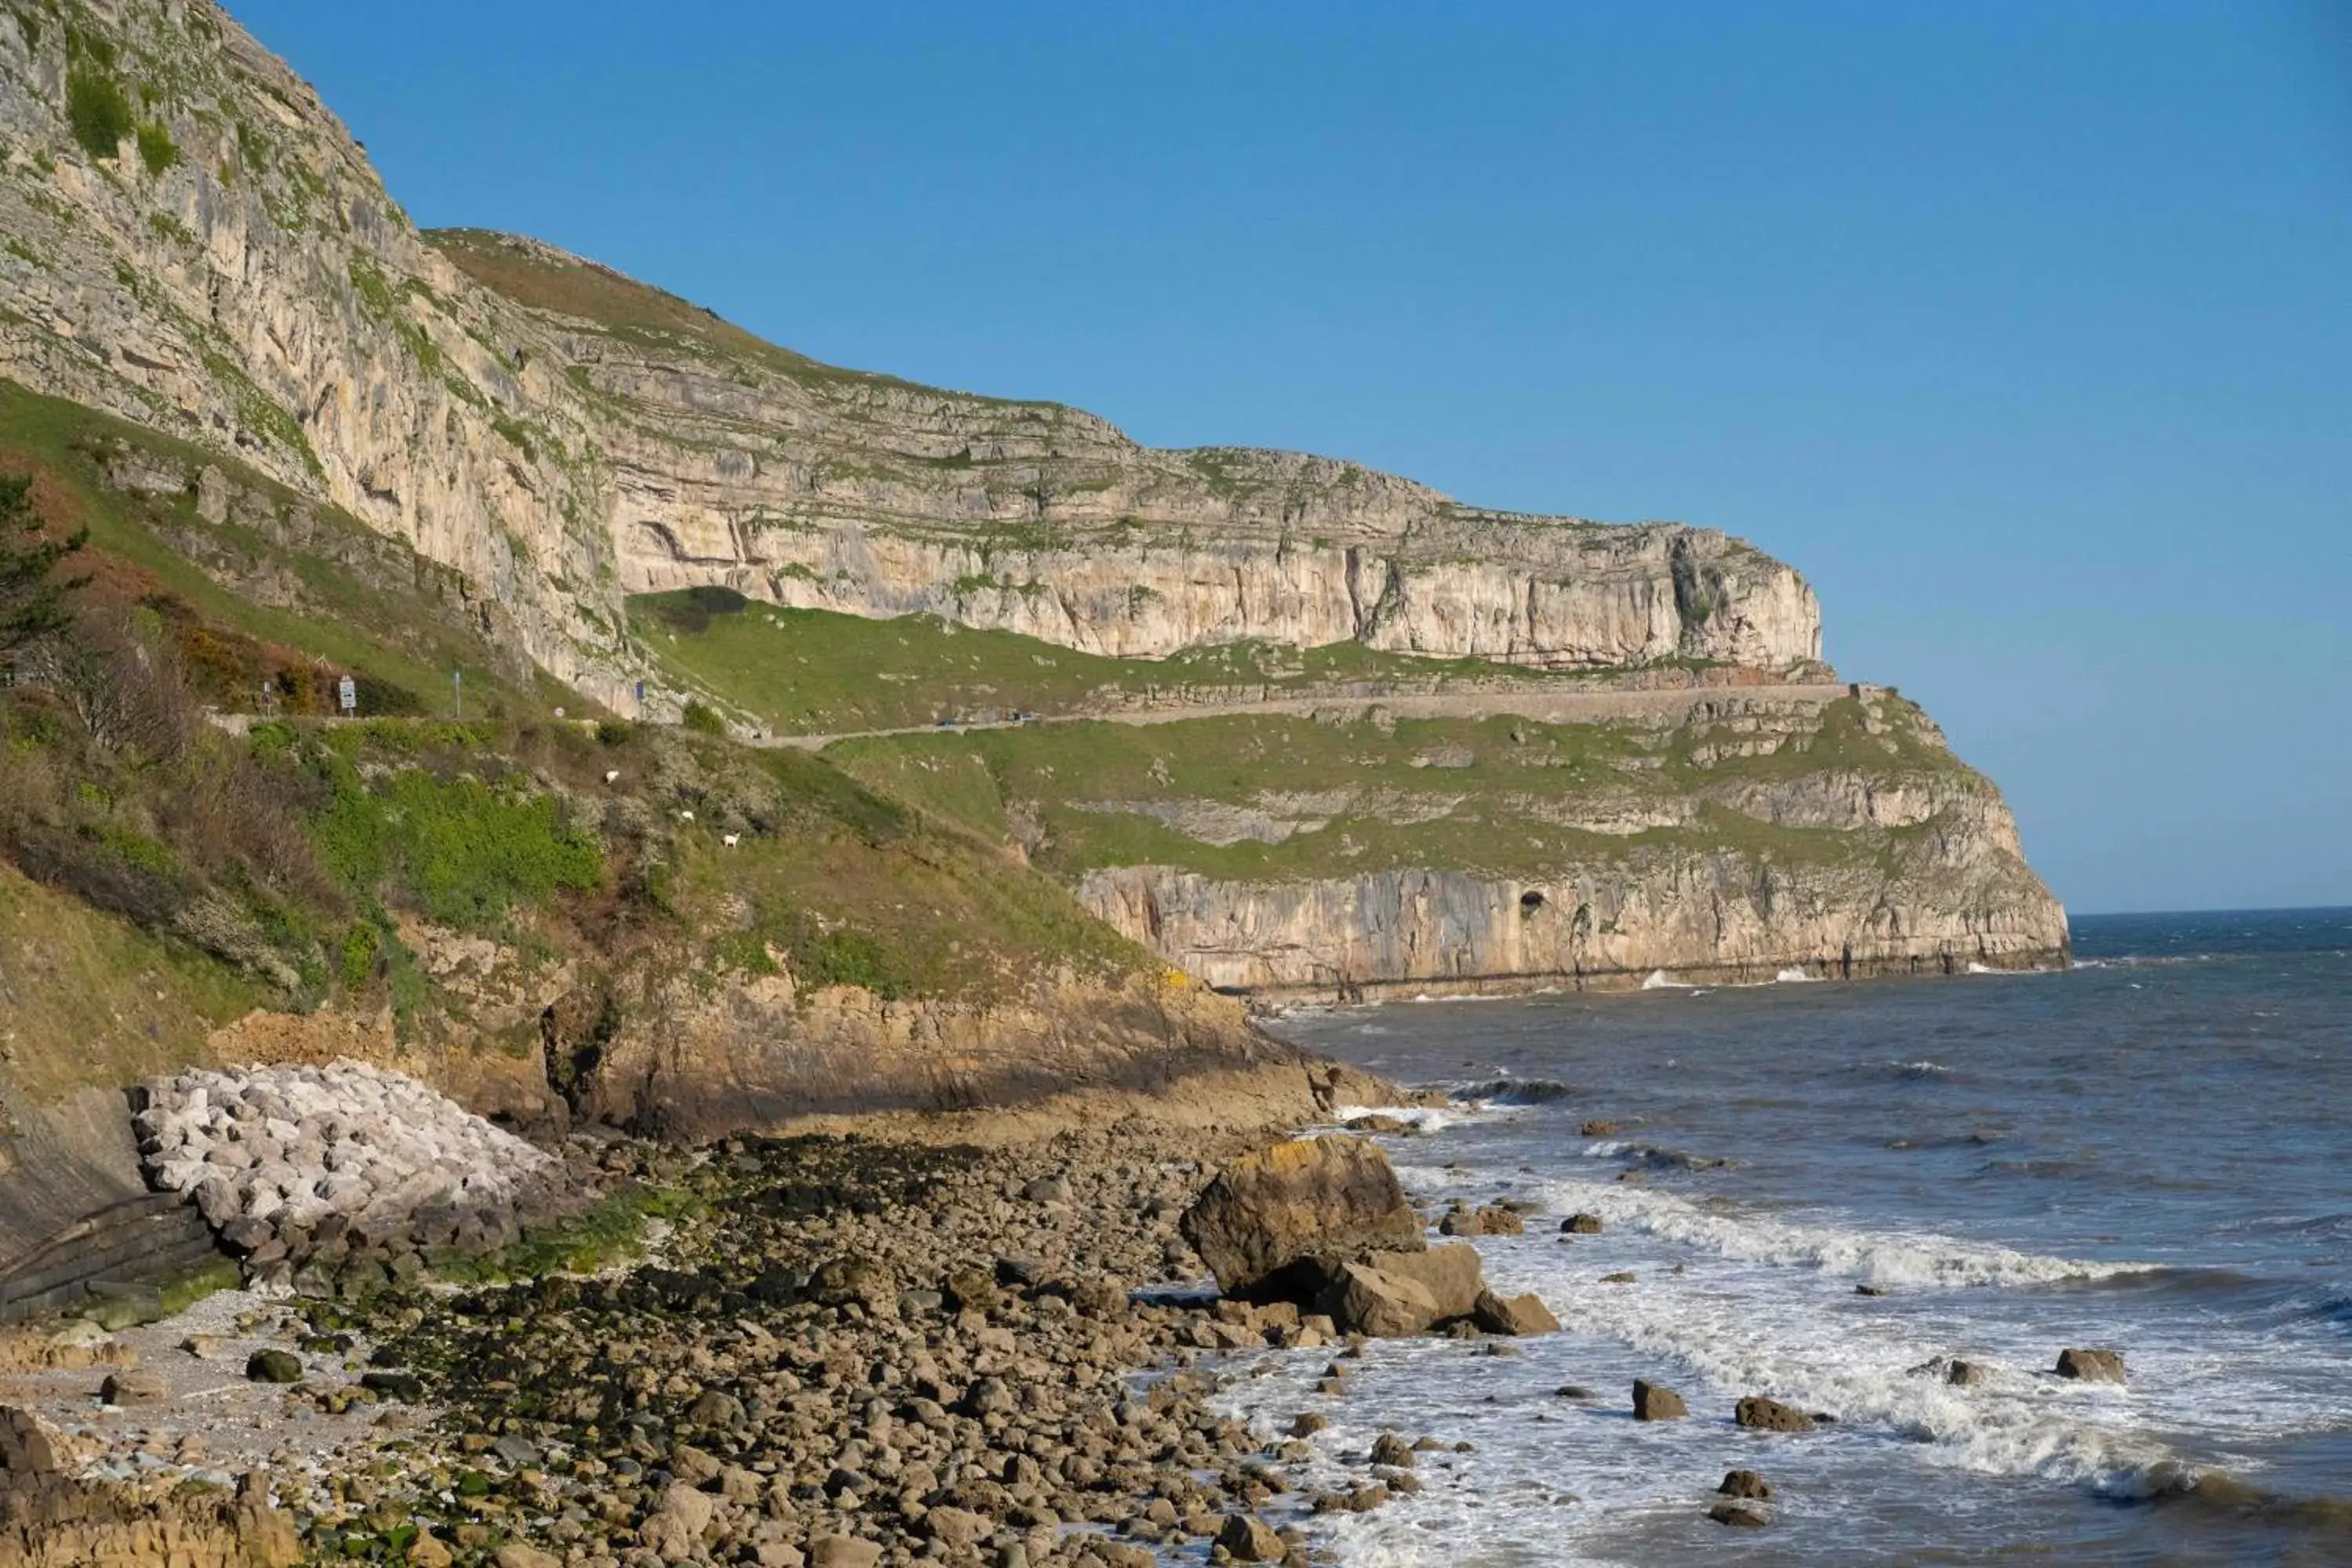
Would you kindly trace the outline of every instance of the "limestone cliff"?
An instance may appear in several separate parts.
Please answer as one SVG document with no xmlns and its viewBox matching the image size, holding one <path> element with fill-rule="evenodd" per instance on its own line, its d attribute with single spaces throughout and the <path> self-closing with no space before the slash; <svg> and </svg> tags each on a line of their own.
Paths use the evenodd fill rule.
<svg viewBox="0 0 2352 1568">
<path fill-rule="evenodd" d="M 518 647 L 561 679 L 617 702 L 649 668 L 626 641 L 620 603 L 625 592 L 716 582 L 782 602 L 882 616 L 921 611 L 1096 651 L 1148 656 L 1240 637 L 1305 646 L 1356 639 L 1380 648 L 1572 668 L 1693 658 L 1776 669 L 1819 658 L 1820 621 L 1812 593 L 1791 569 L 1713 531 L 1664 524 L 1622 527 L 1481 511 L 1353 463 L 1243 448 L 1153 451 L 1082 411 L 957 394 L 821 365 L 757 340 L 676 299 L 538 244 L 474 232 L 421 235 L 380 184 L 362 150 L 310 88 L 208 0 L 8 0 L 0 22 L 0 375 L 226 451 L 459 569 Z"/>
<path fill-rule="evenodd" d="M 2026 865 L 2009 808 L 1990 783 L 1958 761 L 1923 712 L 1883 689 L 1808 686 L 1581 697 L 1565 723 L 1519 716 L 1403 718 L 1437 702 L 1330 704 L 1311 716 L 1273 715 L 1077 736 L 1015 732 L 845 749 L 847 765 L 915 789 L 934 779 L 941 800 L 970 801 L 973 783 L 944 769 L 942 751 L 976 751 L 1003 805 L 1002 823 L 1038 861 L 1068 878 L 1091 912 L 1213 986 L 1270 998 L 1638 984 L 1660 970 L 1683 982 L 1773 978 L 1793 968 L 1813 978 L 2041 966 L 2063 961 L 2069 942 L 2063 911 Z"/>
</svg>

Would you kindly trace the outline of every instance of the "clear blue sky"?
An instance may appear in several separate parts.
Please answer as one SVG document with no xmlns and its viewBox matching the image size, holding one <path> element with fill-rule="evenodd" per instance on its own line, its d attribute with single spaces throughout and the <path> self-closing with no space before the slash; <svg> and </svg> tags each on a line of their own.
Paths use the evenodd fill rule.
<svg viewBox="0 0 2352 1568">
<path fill-rule="evenodd" d="M 1156 444 L 1257 443 L 1351 457 L 1491 506 L 1720 525 L 1800 565 L 1822 593 L 1833 661 L 1919 698 L 2017 805 L 2032 858 L 2076 911 L 2352 901 L 2352 7 L 2338 0 L 2221 3 L 1483 4 L 819 5 L 410 0 L 397 7 L 231 0 L 238 16 L 321 87 L 418 222 L 528 231 L 666 286 L 803 353 L 964 388 L 1075 402 Z"/>
</svg>

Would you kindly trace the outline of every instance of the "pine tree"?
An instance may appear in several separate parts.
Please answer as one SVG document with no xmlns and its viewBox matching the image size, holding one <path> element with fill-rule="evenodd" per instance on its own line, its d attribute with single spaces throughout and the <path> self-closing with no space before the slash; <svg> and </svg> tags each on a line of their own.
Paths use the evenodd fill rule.
<svg viewBox="0 0 2352 1568">
<path fill-rule="evenodd" d="M 0 477 L 0 664 L 7 663 L 19 649 L 66 630 L 73 619 L 65 596 L 89 582 L 87 576 L 62 578 L 55 574 L 58 564 L 85 546 L 89 531 L 80 528 L 62 538 L 44 537 L 42 520 L 32 502 L 30 476 Z"/>
</svg>

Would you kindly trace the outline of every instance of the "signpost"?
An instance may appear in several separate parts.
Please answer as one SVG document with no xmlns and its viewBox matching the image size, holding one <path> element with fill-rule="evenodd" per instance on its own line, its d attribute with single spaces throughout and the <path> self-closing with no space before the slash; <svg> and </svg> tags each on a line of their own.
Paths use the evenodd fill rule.
<svg viewBox="0 0 2352 1568">
<path fill-rule="evenodd" d="M 453 671 L 453 688 L 455 695 L 455 718 L 462 722 L 463 711 L 463 699 L 462 670 Z"/>
<path fill-rule="evenodd" d="M 355 679 L 348 673 L 341 678 L 338 688 L 339 704 L 341 712 L 345 718 L 355 717 L 357 705 L 357 691 Z"/>
</svg>

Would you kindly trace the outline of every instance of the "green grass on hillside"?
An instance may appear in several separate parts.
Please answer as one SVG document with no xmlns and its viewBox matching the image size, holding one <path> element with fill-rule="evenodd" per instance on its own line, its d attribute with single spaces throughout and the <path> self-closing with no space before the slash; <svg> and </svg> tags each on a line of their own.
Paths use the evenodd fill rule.
<svg viewBox="0 0 2352 1568">
<path fill-rule="evenodd" d="M 453 675 L 462 671 L 467 700 L 524 715 L 565 703 L 583 710 L 583 700 L 522 668 L 515 657 L 489 646 L 449 608 L 457 576 L 331 508 L 306 500 L 230 460 L 89 409 L 0 381 L 0 473 L 33 472 L 38 498 L 55 522 L 89 526 L 92 552 L 120 564 L 101 572 L 100 587 L 158 604 L 182 624 L 212 636 L 187 647 L 192 665 L 217 656 L 225 674 L 210 697 L 224 707 L 250 711 L 257 700 L 259 672 L 280 676 L 280 691 L 305 677 L 271 648 L 376 683 L 375 711 L 445 711 L 453 700 Z M 101 480 L 102 456 L 112 444 L 142 448 L 194 474 L 208 464 L 289 512 L 299 507 L 316 521 L 310 549 L 292 549 L 234 521 L 215 525 L 196 514 L 194 494 L 139 495 L 110 489 Z"/>
<path fill-rule="evenodd" d="M 770 342 L 698 305 L 593 262 L 559 257 L 487 229 L 452 228 L 425 231 L 425 238 L 477 282 L 528 308 L 596 323 L 617 336 L 638 338 L 736 360 L 806 384 L 848 391 L 887 388 L 979 405 L 1026 410 L 1051 420 L 1064 411 L 1059 405 L 991 397 L 932 387 L 888 375 L 833 366 Z"/>
<path fill-rule="evenodd" d="M 1885 739 L 1867 731 L 1860 701 L 1830 703 L 1817 730 L 1775 753 L 1696 763 L 1690 752 L 1706 730 L 1658 731 L 1630 723 L 1542 723 L 1518 718 L 1333 722 L 1281 715 L 1219 717 L 1144 727 L 1102 722 L 840 742 L 824 753 L 860 779 L 978 835 L 1024 838 L 1040 865 L 1068 879 L 1108 865 L 1174 865 L 1221 879 L 1284 881 L 1424 866 L 1515 876 L 1664 850 L 1730 849 L 1769 860 L 1864 864 L 1906 852 L 1913 830 L 1854 832 L 1775 826 L 1715 803 L 1709 793 L 1743 782 L 1843 772 L 1890 778 L 1934 771 L 1967 776 L 1958 761 L 1911 731 L 1908 704 L 1879 699 Z M 1162 818 L 1171 805 L 1202 816 L 1220 805 L 1295 825 L 1277 843 L 1264 833 L 1218 845 Z M 1584 824 L 1617 820 L 1646 807 L 1679 819 L 1633 833 L 1596 832 Z"/>
<path fill-rule="evenodd" d="M 966 628 L 929 616 L 881 620 L 751 602 L 720 590 L 701 589 L 635 596 L 628 601 L 632 631 L 687 681 L 781 733 L 833 734 L 929 725 L 945 717 L 1086 712 L 1156 696 L 1212 701 L 1337 692 L 1360 685 L 1373 689 L 1448 690 L 1513 684 L 1568 687 L 1600 685 L 1619 672 L 1539 671 L 1470 658 L 1441 659 L 1387 653 L 1351 641 L 1303 649 L 1254 641 L 1189 649 L 1160 659 L 1104 658 L 1008 632 Z"/>
<path fill-rule="evenodd" d="M 0 1131 L 5 1131 L 7 1100 L 45 1103 L 86 1082 L 121 1084 L 201 1058 L 207 1033 L 268 998 L 266 986 L 182 942 L 163 940 L 66 892 L 37 883 L 0 858 Z"/>
</svg>

